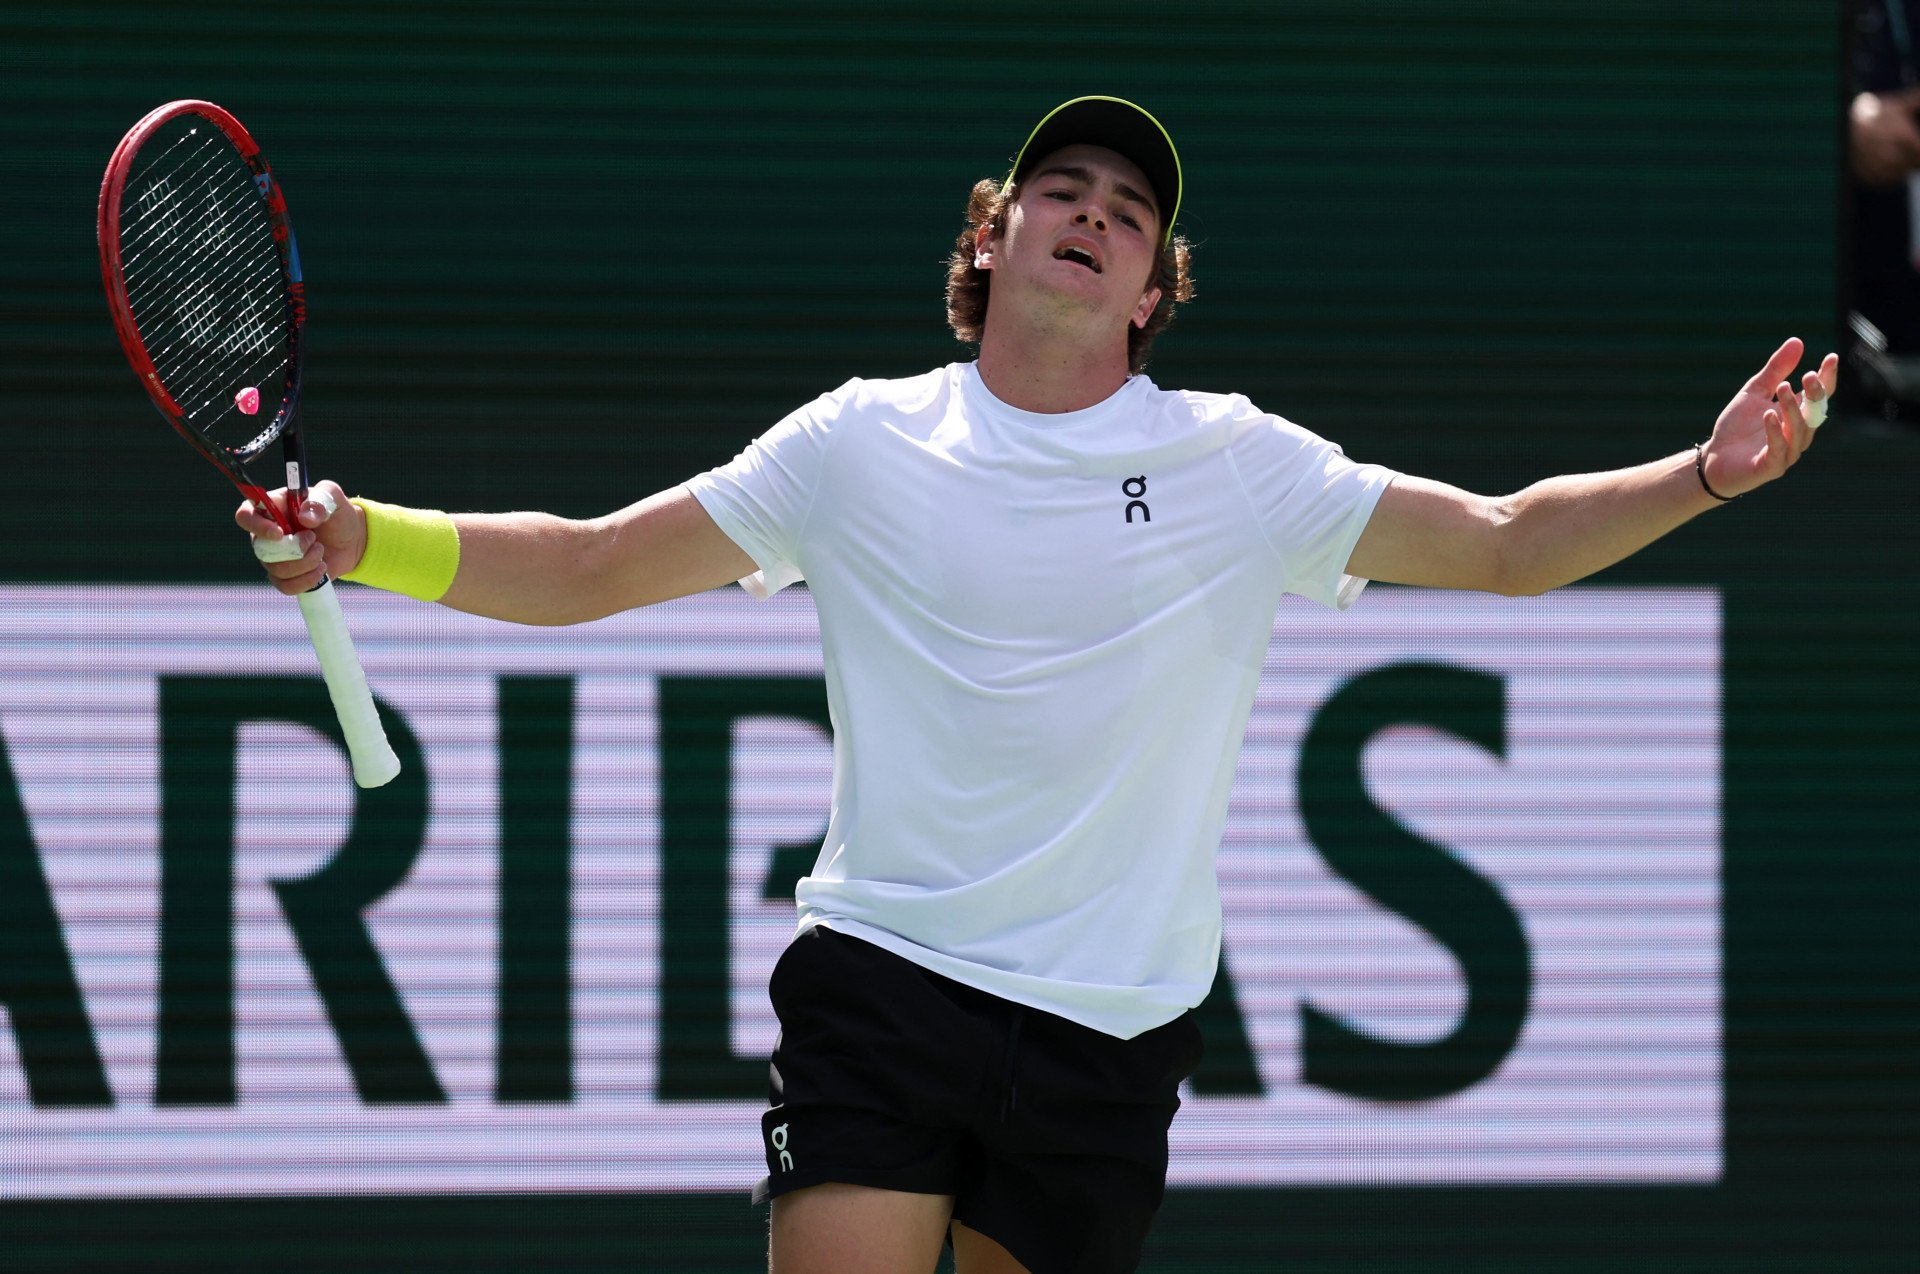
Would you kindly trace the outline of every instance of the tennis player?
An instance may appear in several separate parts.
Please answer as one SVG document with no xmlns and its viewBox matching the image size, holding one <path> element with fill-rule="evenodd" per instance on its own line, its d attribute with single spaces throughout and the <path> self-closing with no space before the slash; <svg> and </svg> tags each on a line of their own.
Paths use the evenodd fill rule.
<svg viewBox="0 0 1920 1274">
<path fill-rule="evenodd" d="M 853 380 L 797 409 L 722 467 L 604 517 L 581 522 L 535 513 L 450 515 L 354 500 L 329 483 L 300 511 L 304 557 L 265 567 L 280 591 L 297 594 L 327 572 L 478 614 L 531 624 L 572 624 L 737 581 L 758 597 L 805 579 L 820 615 L 836 753 L 831 821 L 815 868 L 797 887 L 798 933 L 772 973 L 770 995 L 781 1022 L 762 1132 L 776 1274 L 931 1271 L 949 1241 L 961 1274 L 1132 1270 L 1162 1196 L 1178 1086 L 1202 1053 L 1193 1015 L 1216 970 L 1222 926 L 1213 865 L 1236 759 L 1279 602 L 1288 593 L 1344 610 L 1369 580 L 1535 595 L 1613 564 L 1690 519 L 1780 477 L 1808 447 L 1838 370 L 1831 354 L 1794 389 L 1802 343 L 1786 341 L 1722 411 L 1705 443 L 1631 469 L 1547 480 L 1497 499 L 1348 459 L 1337 446 L 1232 394 L 1164 390 L 1141 374 L 1150 343 L 1191 292 L 1188 245 L 1173 231 L 1183 187 L 1175 145 L 1149 113 L 1117 98 L 1080 98 L 1041 120 L 1005 178 L 975 186 L 947 284 L 950 323 L 979 356 L 902 380 Z M 277 538 L 274 524 L 243 506 L 237 521 L 255 537 Z"/>
</svg>

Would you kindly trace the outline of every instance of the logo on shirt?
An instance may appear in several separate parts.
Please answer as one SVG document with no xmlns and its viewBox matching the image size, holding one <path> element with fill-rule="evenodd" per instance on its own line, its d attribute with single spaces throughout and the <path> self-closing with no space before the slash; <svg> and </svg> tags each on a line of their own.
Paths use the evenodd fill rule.
<svg viewBox="0 0 1920 1274">
<path fill-rule="evenodd" d="M 1123 494 L 1129 498 L 1124 510 L 1125 521 L 1132 525 L 1136 509 L 1143 523 L 1151 521 L 1150 510 L 1144 499 L 1146 492 L 1146 477 L 1142 475 L 1125 479 L 1122 484 Z"/>
</svg>

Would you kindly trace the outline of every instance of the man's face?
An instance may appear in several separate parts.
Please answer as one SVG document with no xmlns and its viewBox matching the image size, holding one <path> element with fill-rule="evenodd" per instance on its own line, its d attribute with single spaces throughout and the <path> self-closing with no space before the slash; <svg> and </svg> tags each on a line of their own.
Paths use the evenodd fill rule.
<svg viewBox="0 0 1920 1274">
<path fill-rule="evenodd" d="M 1137 166 L 1114 151 L 1078 143 L 1049 154 L 1031 166 L 998 234 L 982 243 L 975 262 L 995 271 L 995 297 L 1008 290 L 1030 291 L 1052 307 L 1112 317 L 1117 323 L 1143 326 L 1159 299 L 1160 289 L 1150 286 L 1156 275 L 1162 233 L 1149 182 Z"/>
</svg>

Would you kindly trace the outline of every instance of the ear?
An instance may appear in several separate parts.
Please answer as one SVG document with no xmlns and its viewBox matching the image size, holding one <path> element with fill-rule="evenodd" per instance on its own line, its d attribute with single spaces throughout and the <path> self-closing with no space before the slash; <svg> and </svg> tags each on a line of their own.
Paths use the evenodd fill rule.
<svg viewBox="0 0 1920 1274">
<path fill-rule="evenodd" d="M 1000 241 L 1001 233 L 997 224 L 984 227 L 977 233 L 975 242 L 974 267 L 989 271 L 995 268 L 998 245 Z"/>
<path fill-rule="evenodd" d="M 1143 329 L 1154 312 L 1162 296 L 1162 289 L 1158 287 L 1149 289 L 1143 296 L 1130 317 L 1130 321 L 1134 327 Z"/>
</svg>

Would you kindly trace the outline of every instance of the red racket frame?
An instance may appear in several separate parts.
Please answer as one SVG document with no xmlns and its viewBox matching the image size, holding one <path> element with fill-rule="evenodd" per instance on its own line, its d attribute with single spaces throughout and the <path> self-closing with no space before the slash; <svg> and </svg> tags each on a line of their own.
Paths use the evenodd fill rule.
<svg viewBox="0 0 1920 1274">
<path fill-rule="evenodd" d="M 275 506 L 260 483 L 252 479 L 244 466 L 275 439 L 280 440 L 288 470 L 289 508 L 297 508 L 306 495 L 307 479 L 298 424 L 306 302 L 297 249 L 283 192 L 251 135 L 232 114 L 211 102 L 182 99 L 162 105 L 141 118 L 118 143 L 103 177 L 97 212 L 99 253 L 103 280 L 114 326 L 127 359 L 158 409 L 179 434 L 229 478 L 239 490 L 291 534 L 300 530 L 287 510 Z M 211 440 L 194 427 L 162 381 L 142 337 L 127 294 L 121 243 L 121 199 L 135 159 L 145 144 L 162 126 L 185 114 L 199 115 L 222 132 L 248 167 L 268 213 L 286 287 L 288 366 L 279 411 L 255 438 L 242 448 L 230 448 Z"/>
</svg>

